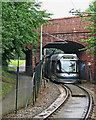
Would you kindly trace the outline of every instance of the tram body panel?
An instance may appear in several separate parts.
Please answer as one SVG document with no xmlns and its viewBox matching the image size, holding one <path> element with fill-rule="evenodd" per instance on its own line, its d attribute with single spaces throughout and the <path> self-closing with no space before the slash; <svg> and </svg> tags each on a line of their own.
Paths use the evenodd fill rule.
<svg viewBox="0 0 96 120">
<path fill-rule="evenodd" d="M 78 75 L 74 73 L 75 74 L 71 73 L 70 74 L 64 73 L 62 73 L 58 74 L 57 72 L 57 76 L 58 82 L 67 83 L 74 83 L 78 81 Z"/>
</svg>

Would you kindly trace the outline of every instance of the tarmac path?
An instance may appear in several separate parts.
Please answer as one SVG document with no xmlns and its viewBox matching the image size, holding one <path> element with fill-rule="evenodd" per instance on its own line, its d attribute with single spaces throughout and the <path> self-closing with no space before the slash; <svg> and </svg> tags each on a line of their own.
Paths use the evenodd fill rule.
<svg viewBox="0 0 96 120">
<path fill-rule="evenodd" d="M 18 107 L 23 107 L 25 105 L 28 95 L 30 87 L 32 84 L 32 77 L 31 76 L 27 76 L 24 72 L 25 71 L 24 66 L 25 68 L 25 63 L 23 64 L 19 67 L 20 69 L 19 70 L 20 72 L 19 73 L 18 88 Z M 0 106 L 2 109 L 1 110 L 3 111 L 0 111 L 0 118 L 2 114 L 5 114 L 11 111 L 15 110 L 16 98 L 16 85 L 12 92 L 7 95 L 6 96 L 3 100 L 0 100 Z M 12 66 L 10 67 L 16 68 L 16 66 Z M 16 72 L 13 73 L 16 74 Z"/>
</svg>

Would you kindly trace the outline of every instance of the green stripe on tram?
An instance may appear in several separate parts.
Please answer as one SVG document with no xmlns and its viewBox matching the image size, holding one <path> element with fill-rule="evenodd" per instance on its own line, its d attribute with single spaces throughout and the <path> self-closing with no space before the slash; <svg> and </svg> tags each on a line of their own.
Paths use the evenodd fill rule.
<svg viewBox="0 0 96 120">
<path fill-rule="evenodd" d="M 69 77 L 57 76 L 58 79 L 77 79 L 77 77 Z"/>
</svg>

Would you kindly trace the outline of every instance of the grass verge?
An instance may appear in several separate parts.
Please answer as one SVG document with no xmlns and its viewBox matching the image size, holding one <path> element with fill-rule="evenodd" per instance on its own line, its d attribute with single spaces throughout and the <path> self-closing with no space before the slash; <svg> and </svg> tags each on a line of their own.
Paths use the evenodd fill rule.
<svg viewBox="0 0 96 120">
<path fill-rule="evenodd" d="M 8 67 L 8 70 L 11 71 L 15 71 L 17 69 L 11 68 L 13 67 Z"/>
<path fill-rule="evenodd" d="M 18 66 L 18 60 L 10 60 L 9 64 L 16 66 Z M 25 60 L 19 60 L 19 66 L 24 63 L 25 63 Z"/>
<path fill-rule="evenodd" d="M 16 77 L 16 75 L 14 74 L 8 73 L 8 72 L 3 70 L 2 73 L 2 81 L 0 81 L 0 87 L 1 85 L 0 89 L 1 87 L 0 92 L 1 93 L 3 94 L 0 94 L 0 99 L 3 99 L 6 95 L 12 91 L 15 85 Z"/>
</svg>

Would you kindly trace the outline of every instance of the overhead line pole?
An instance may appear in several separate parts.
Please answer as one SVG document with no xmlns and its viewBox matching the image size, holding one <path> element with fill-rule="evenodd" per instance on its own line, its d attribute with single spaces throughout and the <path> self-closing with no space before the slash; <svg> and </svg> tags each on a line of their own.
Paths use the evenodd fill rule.
<svg viewBox="0 0 96 120">
<path fill-rule="evenodd" d="M 41 26 L 41 32 L 40 45 L 40 61 L 42 61 L 42 24 Z"/>
<path fill-rule="evenodd" d="M 42 60 L 42 24 L 41 26 L 41 32 L 40 45 L 40 56 L 41 68 L 40 79 L 41 79 L 40 82 L 40 87 L 42 84 L 42 65 L 43 67 Z"/>
</svg>

